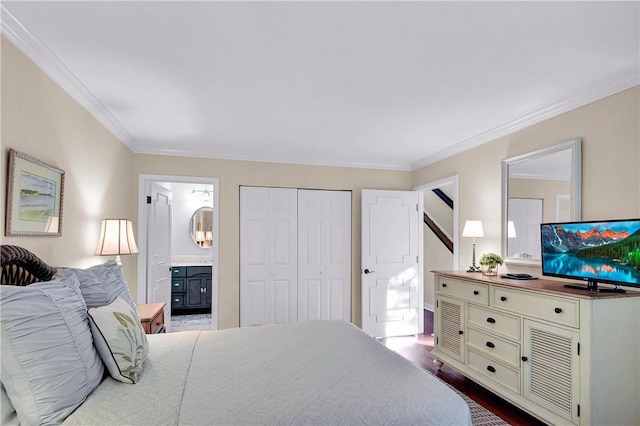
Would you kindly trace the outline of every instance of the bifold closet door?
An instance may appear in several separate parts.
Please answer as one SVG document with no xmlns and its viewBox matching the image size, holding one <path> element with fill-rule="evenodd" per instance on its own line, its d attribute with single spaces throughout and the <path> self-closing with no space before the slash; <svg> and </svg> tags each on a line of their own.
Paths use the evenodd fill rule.
<svg viewBox="0 0 640 426">
<path fill-rule="evenodd" d="M 351 320 L 351 191 L 298 190 L 298 320 L 335 319 Z"/>
<path fill-rule="evenodd" d="M 240 326 L 246 326 L 297 321 L 297 189 L 253 187 L 240 187 Z"/>
</svg>

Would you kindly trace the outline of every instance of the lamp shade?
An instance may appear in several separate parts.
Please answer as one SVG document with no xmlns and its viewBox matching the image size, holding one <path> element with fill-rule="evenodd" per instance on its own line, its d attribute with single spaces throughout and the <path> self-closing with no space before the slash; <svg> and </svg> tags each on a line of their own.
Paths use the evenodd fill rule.
<svg viewBox="0 0 640 426">
<path fill-rule="evenodd" d="M 113 255 L 121 255 L 138 253 L 138 249 L 134 237 L 131 220 L 123 219 L 103 219 L 99 241 L 96 250 L 95 255 L 100 255 L 104 256 Z"/>
<path fill-rule="evenodd" d="M 483 227 L 482 226 L 482 222 L 478 220 L 467 220 L 465 223 L 462 234 L 462 237 L 479 238 L 484 237 Z"/>
</svg>

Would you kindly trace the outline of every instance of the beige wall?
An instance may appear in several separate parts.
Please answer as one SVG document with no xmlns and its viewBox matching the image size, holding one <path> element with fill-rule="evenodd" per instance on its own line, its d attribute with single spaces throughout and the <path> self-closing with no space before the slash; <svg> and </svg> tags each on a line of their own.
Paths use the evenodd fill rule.
<svg viewBox="0 0 640 426">
<path fill-rule="evenodd" d="M 413 188 L 455 174 L 459 175 L 459 223 L 464 224 L 467 219 L 478 219 L 483 221 L 485 237 L 477 240 L 477 255 L 488 252 L 501 253 L 501 160 L 522 154 L 577 137 L 582 137 L 582 200 L 582 219 L 589 220 L 640 217 L 640 90 L 638 86 L 632 88 L 456 155 L 425 167 L 413 172 Z M 466 239 L 460 239 L 460 265 L 470 264 L 472 244 Z M 534 273 L 539 273 L 536 268 L 532 268 Z"/>
<path fill-rule="evenodd" d="M 501 183 L 501 160 L 580 136 L 583 140 L 583 219 L 640 217 L 640 179 L 639 88 L 633 88 L 425 167 L 412 173 L 375 170 L 308 166 L 133 154 L 88 113 L 3 37 L 2 42 L 2 83 L 1 138 L 2 150 L 0 196 L 5 199 L 7 151 L 12 147 L 66 171 L 63 237 L 2 237 L 2 243 L 20 245 L 35 252 L 50 264 L 82 267 L 106 260 L 93 256 L 98 236 L 100 220 L 105 217 L 137 218 L 137 180 L 139 174 L 158 174 L 215 177 L 220 178 L 220 326 L 226 328 L 238 325 L 239 310 L 239 185 L 252 185 L 353 190 L 352 296 L 354 321 L 360 324 L 360 188 L 407 189 L 455 175 L 459 175 L 459 224 L 468 219 L 482 219 L 486 237 L 478 241 L 478 252 L 500 251 Z M 136 294 L 136 278 L 137 256 L 124 256 L 123 262 L 132 293 Z M 471 255 L 471 243 L 461 239 L 459 264 L 468 265 Z M 4 225 L 4 209 L 0 209 L 0 219 Z"/>
<path fill-rule="evenodd" d="M 407 172 L 388 171 L 334 167 L 323 167 L 285 164 L 148 155 L 135 155 L 133 163 L 133 175 L 148 174 L 216 177 L 220 179 L 220 197 L 219 302 L 219 328 L 237 327 L 239 323 L 239 191 L 240 185 L 347 190 L 352 190 L 352 318 L 355 324 L 361 324 L 360 287 L 360 190 L 366 188 L 407 190 L 411 188 L 411 174 Z"/>
<path fill-rule="evenodd" d="M 134 219 L 137 209 L 129 203 L 132 196 L 134 177 L 132 173 L 133 153 L 110 133 L 92 116 L 37 67 L 3 36 L 1 43 L 1 98 L 2 102 L 0 139 L 1 147 L 0 198 L 5 201 L 8 152 L 9 148 L 20 151 L 65 171 L 65 188 L 63 211 L 63 229 L 61 237 L 6 237 L 2 231 L 2 244 L 18 245 L 31 250 L 51 265 L 84 267 L 103 262 L 108 258 L 93 256 L 98 240 L 102 217 L 124 217 Z M 130 284 L 135 284 L 136 276 L 135 262 L 137 256 L 123 256 L 126 277 Z M 5 209 L 0 208 L 0 221 L 4 227 L 5 219 Z"/>
</svg>

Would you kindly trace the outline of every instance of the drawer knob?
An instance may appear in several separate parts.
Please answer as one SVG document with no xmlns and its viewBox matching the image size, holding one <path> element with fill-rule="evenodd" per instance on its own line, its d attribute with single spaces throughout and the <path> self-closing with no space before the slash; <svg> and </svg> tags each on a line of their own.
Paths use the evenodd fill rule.
<svg viewBox="0 0 640 426">
<path fill-rule="evenodd" d="M 179 299 L 174 299 L 174 302 L 179 302 Z"/>
<path fill-rule="evenodd" d="M 523 362 L 527 362 L 528 361 L 528 357 L 524 356 L 522 356 L 521 359 Z"/>
<path fill-rule="evenodd" d="M 463 333 L 462 329 L 461 331 L 460 329 L 458 333 L 460 334 L 458 335 L 460 335 L 464 334 Z"/>
<path fill-rule="evenodd" d="M 174 287 L 178 287 L 181 285 L 178 283 L 174 283 Z"/>
<path fill-rule="evenodd" d="M 479 295 L 479 291 L 475 290 L 474 290 L 473 294 L 475 295 Z"/>
<path fill-rule="evenodd" d="M 506 296 L 502 296 L 501 295 L 500 300 L 504 302 L 507 301 L 507 297 Z"/>
<path fill-rule="evenodd" d="M 442 283 L 442 287 L 444 288 L 448 286 L 447 285 L 446 283 Z"/>
<path fill-rule="evenodd" d="M 491 343 L 493 342 L 488 341 L 487 343 L 486 341 L 486 346 L 490 348 L 495 348 L 495 344 Z"/>
<path fill-rule="evenodd" d="M 563 312 L 564 311 L 560 308 L 556 308 L 554 309 L 555 313 L 559 314 Z"/>
<path fill-rule="evenodd" d="M 495 324 L 496 322 L 496 320 L 494 318 L 488 317 L 487 320 L 488 323 Z"/>
<path fill-rule="evenodd" d="M 487 365 L 487 370 L 493 373 L 497 372 L 496 371 L 496 370 L 493 366 L 489 365 L 488 367 Z"/>
</svg>

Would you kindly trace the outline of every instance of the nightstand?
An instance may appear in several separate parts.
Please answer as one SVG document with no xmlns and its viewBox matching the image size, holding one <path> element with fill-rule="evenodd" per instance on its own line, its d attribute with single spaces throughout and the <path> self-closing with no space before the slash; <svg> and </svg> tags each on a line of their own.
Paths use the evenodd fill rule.
<svg viewBox="0 0 640 426">
<path fill-rule="evenodd" d="M 152 303 L 150 304 L 139 304 L 135 306 L 146 334 L 166 333 L 164 311 L 165 303 Z"/>
</svg>

